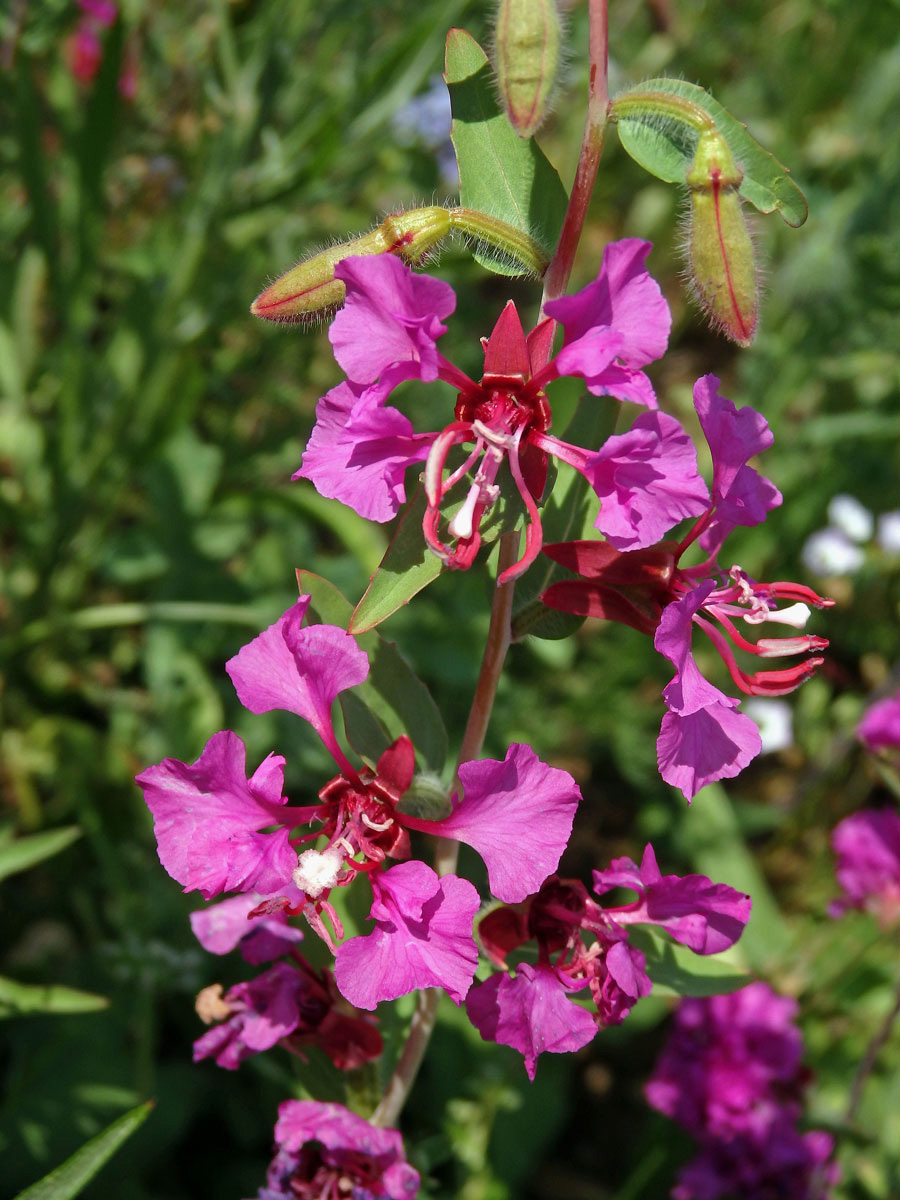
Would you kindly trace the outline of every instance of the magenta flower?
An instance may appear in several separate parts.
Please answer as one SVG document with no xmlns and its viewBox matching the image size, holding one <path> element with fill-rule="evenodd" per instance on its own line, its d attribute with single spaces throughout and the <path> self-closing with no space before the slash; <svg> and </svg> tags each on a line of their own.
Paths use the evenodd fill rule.
<svg viewBox="0 0 900 1200">
<path fill-rule="evenodd" d="M 225 955 L 239 946 L 243 958 L 249 963 L 255 965 L 276 959 L 289 952 L 303 937 L 302 931 L 288 924 L 286 912 L 279 911 L 269 915 L 249 916 L 265 898 L 256 892 L 234 896 L 190 914 L 190 923 L 195 937 L 208 952 L 218 955 Z"/>
<path fill-rule="evenodd" d="M 416 859 L 370 876 L 374 898 L 369 917 L 376 923 L 374 932 L 347 940 L 336 949 L 335 978 L 340 991 L 355 1007 L 372 1010 L 380 1001 L 393 1000 L 416 989 L 434 986 L 442 987 L 458 1005 L 469 990 L 477 965 L 477 950 L 472 937 L 472 924 L 481 902 L 474 885 L 452 874 L 441 878 L 426 864 Z"/>
<path fill-rule="evenodd" d="M 267 918 L 266 943 L 257 942 L 250 952 L 260 962 L 282 932 L 271 922 L 300 913 L 338 956 L 338 984 L 352 1003 L 365 1008 L 419 987 L 442 985 L 459 1002 L 471 983 L 476 957 L 471 924 L 479 903 L 474 887 L 453 875 L 439 879 L 424 863 L 408 863 L 410 829 L 467 842 L 483 855 L 492 892 L 501 900 L 515 902 L 536 891 L 557 866 L 569 837 L 580 792 L 569 773 L 543 764 L 528 746 L 511 745 L 503 762 L 485 760 L 463 764 L 459 774 L 463 794 L 453 797 L 444 820 L 427 820 L 405 813 L 400 803 L 414 780 L 415 758 L 411 740 L 403 736 L 384 752 L 375 767 L 354 767 L 339 746 L 330 711 L 336 696 L 368 677 L 368 659 L 352 637 L 336 627 L 302 625 L 310 597 L 303 597 L 270 627 L 241 649 L 226 666 L 243 704 L 256 713 L 282 708 L 308 720 L 332 755 L 340 772 L 320 790 L 317 804 L 294 808 L 282 794 L 284 759 L 271 755 L 247 780 L 243 742 L 232 732 L 216 733 L 194 765 L 168 759 L 137 777 L 153 815 L 162 864 L 186 890 L 199 889 L 207 899 L 224 891 L 256 892 L 258 902 L 245 909 L 197 916 L 198 936 L 229 948 L 235 944 L 234 919 Z M 332 888 L 350 885 L 362 873 L 372 883 L 374 932 L 337 946 L 344 930 L 329 897 Z M 404 864 L 387 871 L 390 858 Z"/>
<path fill-rule="evenodd" d="M 589 391 L 656 407 L 654 392 L 642 368 L 665 352 L 671 320 L 666 302 L 643 266 L 651 244 L 630 238 L 606 247 L 598 279 L 576 295 L 547 304 L 548 318 L 526 337 L 514 304 L 507 304 L 486 342 L 483 378 L 478 384 L 445 359 L 435 346 L 457 301 L 445 283 L 414 273 L 395 256 L 349 257 L 334 272 L 346 284 L 346 300 L 328 332 L 337 360 L 349 378 L 320 399 L 315 427 L 296 478 L 310 478 L 322 495 L 338 499 L 371 520 L 391 520 L 406 497 L 404 479 L 408 466 L 423 461 L 427 509 L 422 530 L 430 548 L 452 567 L 470 567 L 481 544 L 480 522 L 499 496 L 498 472 L 505 461 L 528 515 L 524 556 L 503 578 L 519 576 L 540 552 L 542 533 L 537 504 L 544 490 L 550 454 L 581 470 L 603 501 L 598 526 L 625 548 L 648 546 L 679 520 L 705 511 L 709 499 L 687 436 L 675 419 L 658 413 L 639 418 L 634 429 L 595 454 L 550 436 L 551 411 L 545 388 L 562 374 L 584 378 Z M 398 383 L 410 379 L 449 382 L 459 392 L 453 420 L 440 432 L 415 434 L 409 420 L 385 402 Z M 442 510 L 449 494 L 469 478 L 461 505 L 449 521 Z M 561 352 L 545 366 L 555 320 L 565 327 Z M 448 455 L 456 446 L 468 447 L 463 462 L 448 472 Z"/>
<path fill-rule="evenodd" d="M 593 891 L 599 896 L 614 888 L 620 887 L 635 891 L 639 898 L 630 905 L 605 909 L 607 916 L 612 916 L 618 925 L 652 924 L 665 929 L 673 939 L 701 955 L 713 954 L 726 950 L 738 940 L 750 917 L 751 898 L 723 884 L 713 884 L 705 875 L 662 876 L 652 846 L 647 843 L 639 869 L 633 861 L 625 857 L 613 860 L 607 870 L 593 872 Z"/>
<path fill-rule="evenodd" d="M 479 937 L 489 960 L 506 971 L 506 957 L 533 940 L 537 945 L 537 963 L 517 962 L 514 977 L 505 972 L 473 986 L 466 999 L 467 1014 L 484 1039 L 509 1045 L 521 1052 L 530 1078 L 534 1077 L 536 1060 L 541 1051 L 564 1052 L 580 1048 L 593 1038 L 597 1027 L 621 1023 L 637 1001 L 652 990 L 643 953 L 628 941 L 629 924 L 657 925 L 698 954 L 717 953 L 738 940 L 750 916 L 750 898 L 703 876 L 661 876 L 651 845 L 646 846 L 640 868 L 628 858 L 614 860 L 608 870 L 594 872 L 594 889 L 599 896 L 617 886 L 637 891 L 637 901 L 616 908 L 599 905 L 579 881 L 551 878 L 523 906 L 494 908 L 479 924 Z M 569 1000 L 569 993 L 588 987 L 596 1010 L 593 1015 Z"/>
<path fill-rule="evenodd" d="M 338 1104 L 288 1100 L 280 1105 L 274 1133 L 278 1151 L 268 1170 L 266 1186 L 260 1189 L 256 1200 L 319 1200 L 346 1195 L 354 1200 L 413 1200 L 419 1189 L 419 1174 L 406 1162 L 401 1136 L 396 1130 L 378 1128 Z"/>
<path fill-rule="evenodd" d="M 565 975 L 561 975 L 548 965 L 520 963 L 515 974 L 497 973 L 471 990 L 465 1003 L 469 1018 L 484 1040 L 510 1046 L 522 1054 L 529 1079 L 534 1079 L 537 1059 L 542 1052 L 559 1053 L 574 1052 L 592 1041 L 597 1032 L 597 1025 L 591 1013 L 568 1000 L 568 993 L 573 989 Z"/>
<path fill-rule="evenodd" d="M 679 1006 L 671 1036 L 645 1089 L 648 1102 L 687 1130 L 699 1143 L 699 1156 L 682 1171 L 672 1195 L 676 1200 L 717 1200 L 724 1196 L 747 1200 L 811 1200 L 825 1195 L 824 1186 L 835 1181 L 835 1168 L 827 1163 L 832 1150 L 832 1138 L 821 1132 L 800 1133 L 796 1126 L 802 1114 L 803 1093 L 808 1077 L 802 1063 L 802 1041 L 795 1022 L 797 1002 L 777 995 L 765 983 L 754 983 L 737 992 L 704 999 L 685 999 Z"/>
<path fill-rule="evenodd" d="M 786 582 L 756 583 L 737 565 L 724 575 L 715 561 L 723 540 L 735 526 L 757 524 L 782 499 L 775 486 L 747 465 L 747 459 L 772 443 L 766 420 L 750 408 L 739 409 L 718 393 L 718 379 L 706 375 L 694 387 L 694 403 L 714 461 L 712 496 L 701 516 L 680 543 L 661 541 L 654 546 L 622 553 L 616 540 L 561 543 L 544 547 L 547 556 L 581 577 L 553 583 L 540 597 L 548 606 L 577 614 L 621 622 L 653 636 L 656 649 L 671 661 L 677 671 L 663 693 L 668 709 L 658 738 L 658 759 L 661 776 L 691 799 L 704 784 L 737 775 L 760 751 L 761 741 L 755 722 L 737 710 L 738 703 L 705 680 L 692 655 L 692 633 L 696 626 L 711 640 L 738 688 L 747 695 L 779 696 L 793 691 L 823 663 L 821 657 L 808 657 L 791 668 L 750 673 L 739 666 L 734 649 L 764 658 L 806 654 L 826 648 L 827 640 L 813 635 L 750 640 L 739 631 L 737 619 L 751 626 L 767 623 L 802 627 L 810 614 L 809 606 L 822 607 L 832 604 L 803 585 Z M 708 552 L 704 561 L 695 566 L 681 566 L 681 558 L 696 541 Z M 672 513 L 666 508 L 663 526 Z"/>
<path fill-rule="evenodd" d="M 245 746 L 237 734 L 227 731 L 213 735 L 197 762 L 189 765 L 170 758 L 136 777 L 153 816 L 161 864 L 186 890 L 199 890 L 207 899 L 228 890 L 252 891 L 270 895 L 286 884 L 297 861 L 290 844 L 288 826 L 270 834 L 259 831 L 288 819 L 294 810 L 281 811 L 286 799 L 282 796 L 284 758 L 270 754 L 248 780 L 245 771 Z"/>
<path fill-rule="evenodd" d="M 878 701 L 869 708 L 857 728 L 857 735 L 871 753 L 886 749 L 900 749 L 900 692 L 894 696 Z"/>
<path fill-rule="evenodd" d="M 209 998 L 206 993 L 222 988 L 205 989 L 198 999 L 198 1011 L 204 1020 L 219 1022 L 194 1043 L 194 1062 L 212 1056 L 221 1067 L 235 1070 L 244 1059 L 279 1043 L 301 1056 L 301 1047 L 316 1044 L 340 1070 L 350 1070 L 378 1057 L 383 1049 L 381 1036 L 371 1023 L 372 1019 L 337 1009 L 339 998 L 330 973 L 325 969 L 319 974 L 299 955 L 294 955 L 294 964 L 279 963 L 253 980 L 235 985 L 222 997 Z"/>
<path fill-rule="evenodd" d="M 855 813 L 841 821 L 832 832 L 831 843 L 837 859 L 836 877 L 845 894 L 829 906 L 829 915 L 839 917 L 851 909 L 866 910 L 876 915 L 885 927 L 900 919 L 900 816 L 891 809 L 870 809 Z"/>
</svg>

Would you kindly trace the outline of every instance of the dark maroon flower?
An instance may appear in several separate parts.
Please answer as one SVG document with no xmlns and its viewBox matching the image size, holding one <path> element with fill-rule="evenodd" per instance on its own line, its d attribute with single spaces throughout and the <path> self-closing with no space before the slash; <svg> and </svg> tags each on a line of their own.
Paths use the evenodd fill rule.
<svg viewBox="0 0 900 1200">
<path fill-rule="evenodd" d="M 279 1149 L 268 1170 L 266 1186 L 259 1190 L 257 1200 L 348 1200 L 412 1200 L 418 1193 L 419 1175 L 406 1161 L 401 1136 L 396 1130 L 377 1128 L 340 1105 L 288 1099 L 280 1105 L 274 1136 Z"/>
</svg>

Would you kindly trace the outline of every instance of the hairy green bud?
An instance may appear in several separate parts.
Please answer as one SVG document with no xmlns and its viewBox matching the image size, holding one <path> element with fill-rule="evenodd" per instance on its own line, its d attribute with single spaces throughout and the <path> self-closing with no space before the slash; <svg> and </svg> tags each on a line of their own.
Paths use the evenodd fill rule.
<svg viewBox="0 0 900 1200">
<path fill-rule="evenodd" d="M 449 211 L 439 205 L 390 214 L 378 227 L 366 234 L 323 250 L 302 261 L 271 284 L 254 300 L 250 310 L 254 315 L 277 322 L 311 324 L 331 317 L 344 303 L 345 285 L 333 275 L 336 265 L 345 258 L 356 255 L 395 254 L 409 264 L 419 263 L 451 230 Z"/>
<path fill-rule="evenodd" d="M 400 811 L 411 816 L 427 820 L 441 820 L 450 815 L 452 808 L 447 789 L 435 774 L 428 772 L 415 775 L 409 788 L 403 795 L 398 806 Z"/>
<path fill-rule="evenodd" d="M 743 214 L 738 189 L 743 178 L 725 138 L 718 131 L 704 131 L 699 136 L 694 157 L 686 177 L 690 198 L 688 249 L 690 274 L 697 298 L 713 326 L 742 346 L 748 346 L 753 341 L 758 319 L 758 282 L 754 248 Z"/>
<path fill-rule="evenodd" d="M 559 60 L 561 27 L 559 14 L 555 0 L 500 0 L 497 12 L 495 36 L 495 68 L 502 101 L 512 126 L 521 137 L 529 137 L 535 133 L 545 118 L 556 79 Z"/>
</svg>

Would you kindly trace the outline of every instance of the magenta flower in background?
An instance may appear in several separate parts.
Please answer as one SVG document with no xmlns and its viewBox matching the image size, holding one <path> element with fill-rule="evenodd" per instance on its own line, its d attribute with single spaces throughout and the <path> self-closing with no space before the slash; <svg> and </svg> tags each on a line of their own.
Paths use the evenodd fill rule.
<svg viewBox="0 0 900 1200">
<path fill-rule="evenodd" d="M 865 910 L 875 914 L 885 927 L 900 919 L 900 815 L 890 809 L 870 809 L 855 813 L 841 821 L 832 832 L 831 843 L 837 859 L 836 877 L 845 895 L 829 904 L 829 916 L 839 917 L 851 909 Z"/>
<path fill-rule="evenodd" d="M 303 1046 L 317 1045 L 341 1071 L 354 1069 L 379 1056 L 383 1048 L 381 1036 L 370 1018 L 351 1010 L 341 1001 L 329 971 L 316 972 L 299 954 L 294 954 L 292 964 L 279 963 L 252 980 L 235 985 L 223 995 L 220 984 L 204 989 L 197 998 L 197 1012 L 207 1024 L 218 1023 L 194 1043 L 194 1062 L 212 1056 L 221 1067 L 235 1070 L 244 1059 L 279 1043 L 301 1056 Z"/>
<path fill-rule="evenodd" d="M 337 955 L 336 979 L 342 992 L 356 1007 L 369 1008 L 420 987 L 443 986 L 458 1004 L 471 984 L 477 959 L 471 924 L 480 902 L 473 885 L 453 875 L 440 879 L 423 863 L 409 861 L 409 829 L 466 842 L 483 855 L 492 892 L 501 900 L 514 903 L 533 893 L 556 868 L 569 837 L 580 791 L 569 773 L 542 763 L 528 746 L 510 745 L 504 761 L 484 760 L 464 764 L 459 773 L 462 793 L 452 798 L 444 820 L 427 820 L 406 814 L 400 805 L 415 776 L 415 754 L 409 738 L 401 737 L 383 753 L 375 768 L 353 766 L 339 746 L 330 711 L 338 694 L 366 679 L 369 659 L 347 632 L 328 625 L 303 626 L 310 597 L 304 595 L 276 622 L 240 650 L 226 665 L 241 701 L 253 713 L 283 708 L 309 721 L 333 757 L 340 773 L 320 790 L 317 804 L 294 808 L 283 794 L 284 758 L 271 754 L 248 779 L 243 742 L 229 730 L 214 735 L 193 765 L 168 759 L 137 776 L 154 819 L 161 863 L 186 890 L 199 889 L 207 899 L 226 891 L 255 892 L 255 904 L 245 908 L 233 897 L 227 910 L 212 909 L 193 918 L 197 937 L 228 950 L 241 938 L 234 922 L 249 918 L 266 918 L 268 924 L 253 931 L 252 961 L 262 961 L 283 935 L 277 918 L 301 914 Z M 344 931 L 329 897 L 332 888 L 351 884 L 361 874 L 371 884 L 373 932 L 337 945 Z M 402 864 L 388 870 L 389 858 Z"/>
<path fill-rule="evenodd" d="M 408 466 L 424 461 L 427 508 L 423 529 L 428 544 L 450 567 L 470 567 L 481 544 L 480 521 L 499 496 L 498 472 L 505 461 L 528 514 L 525 554 L 504 578 L 519 576 L 540 552 L 542 535 L 538 503 L 544 490 L 550 454 L 583 472 L 603 502 L 597 527 L 625 548 L 649 546 L 683 517 L 700 515 L 708 506 L 708 491 L 699 476 L 691 442 L 674 418 L 654 412 L 639 418 L 634 428 L 593 453 L 550 436 L 551 411 L 545 388 L 562 375 L 581 377 L 594 395 L 609 394 L 656 409 L 656 399 L 643 367 L 665 353 L 671 321 L 666 301 L 643 265 L 651 245 L 633 238 L 607 245 L 597 280 L 576 294 L 547 304 L 548 319 L 526 337 L 514 304 L 507 304 L 485 344 L 484 374 L 478 384 L 445 359 L 435 346 L 457 301 L 449 285 L 414 273 L 395 256 L 349 257 L 334 272 L 346 284 L 346 300 L 328 332 L 337 361 L 349 377 L 318 402 L 317 421 L 296 477 L 310 479 L 322 495 L 340 500 L 368 519 L 390 521 L 406 498 L 404 479 Z M 446 381 L 458 391 L 454 420 L 441 431 L 417 435 L 408 419 L 385 402 L 398 383 L 410 379 Z M 448 522 L 442 510 L 448 494 L 468 479 L 461 506 Z M 556 320 L 564 327 L 564 344 L 559 354 L 544 366 Z M 457 446 L 467 446 L 465 459 L 449 469 L 447 456 Z"/>
<path fill-rule="evenodd" d="M 195 937 L 208 952 L 222 956 L 239 947 L 245 961 L 254 965 L 279 958 L 289 952 L 304 937 L 300 930 L 288 924 L 288 918 L 283 910 L 267 915 L 250 916 L 266 897 L 251 892 L 226 899 L 190 914 L 190 923 Z"/>
<path fill-rule="evenodd" d="M 346 1196 L 355 1200 L 413 1200 L 419 1189 L 419 1175 L 406 1160 L 401 1137 L 396 1130 L 377 1128 L 340 1105 L 307 1101 L 287 1100 L 280 1105 L 274 1133 L 278 1151 L 268 1170 L 266 1184 L 258 1193 L 256 1200 L 316 1200 Z"/>
<path fill-rule="evenodd" d="M 894 696 L 878 701 L 868 709 L 857 728 L 857 735 L 869 751 L 874 752 L 886 749 L 900 749 L 900 692 Z"/>
<path fill-rule="evenodd" d="M 699 1143 L 699 1156 L 684 1168 L 672 1193 L 674 1200 L 716 1200 L 727 1196 L 739 1200 L 815 1200 L 826 1195 L 825 1187 L 837 1181 L 836 1167 L 828 1162 L 833 1148 L 832 1138 L 820 1131 L 801 1133 L 797 1126 L 803 1110 L 803 1096 L 808 1077 L 802 1063 L 802 1039 L 794 1023 L 798 1007 L 793 999 L 778 996 L 765 983 L 753 983 L 737 992 L 703 999 L 682 999 L 676 1014 L 673 1031 L 645 1090 L 648 1103 L 686 1129 Z"/>
<path fill-rule="evenodd" d="M 807 657 L 793 667 L 772 671 L 746 672 L 737 661 L 735 650 L 766 658 L 799 655 L 826 648 L 827 640 L 813 635 L 748 640 L 736 625 L 785 624 L 801 629 L 810 615 L 809 604 L 819 608 L 832 604 L 803 585 L 785 582 L 757 583 L 736 565 L 724 574 L 715 560 L 724 539 L 738 525 L 752 525 L 764 520 L 767 512 L 782 501 L 777 488 L 747 464 L 747 459 L 771 445 L 772 437 L 764 418 L 750 408 L 738 409 L 718 392 L 718 379 L 705 375 L 694 386 L 695 405 L 713 460 L 712 496 L 699 519 L 680 542 L 658 542 L 655 546 L 622 552 L 617 540 L 564 542 L 543 547 L 546 555 L 580 577 L 552 583 L 540 596 L 547 606 L 576 614 L 618 621 L 654 637 L 654 647 L 674 664 L 677 673 L 662 692 L 668 709 L 663 719 L 657 746 L 660 774 L 690 800 L 705 783 L 736 776 L 762 749 L 756 723 L 737 709 L 739 702 L 710 684 L 698 669 L 691 650 L 694 627 L 701 629 L 712 642 L 738 688 L 749 696 L 779 696 L 793 691 L 823 663 L 821 657 Z M 681 557 L 697 541 L 708 556 L 697 566 L 682 566 Z"/>
<path fill-rule="evenodd" d="M 494 908 L 479 924 L 479 937 L 487 957 L 504 971 L 472 987 L 466 1000 L 467 1014 L 484 1039 L 511 1046 L 522 1053 L 529 1077 L 533 1079 L 538 1055 L 543 1051 L 564 1052 L 578 1049 L 593 1039 L 598 1027 L 621 1023 L 638 999 L 652 991 L 644 954 L 629 942 L 628 925 L 657 925 L 696 953 L 704 955 L 722 951 L 737 942 L 750 916 L 751 898 L 703 876 L 661 876 L 652 847 L 647 844 L 640 867 L 628 858 L 615 859 L 607 870 L 594 872 L 594 890 L 598 896 L 620 886 L 637 892 L 637 899 L 629 904 L 608 908 L 597 903 L 580 882 L 552 877 L 523 906 Z M 517 963 L 514 976 L 507 971 L 506 957 L 533 940 L 537 945 L 537 963 Z M 588 987 L 596 1010 L 593 1014 L 569 1000 L 570 994 Z"/>
</svg>

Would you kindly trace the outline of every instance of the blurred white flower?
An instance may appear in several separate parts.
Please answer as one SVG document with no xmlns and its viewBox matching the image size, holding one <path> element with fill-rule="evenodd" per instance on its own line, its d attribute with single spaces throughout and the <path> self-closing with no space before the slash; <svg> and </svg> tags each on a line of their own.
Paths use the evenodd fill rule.
<svg viewBox="0 0 900 1200">
<path fill-rule="evenodd" d="M 801 552 L 802 561 L 807 568 L 816 574 L 824 576 L 839 576 L 852 574 L 860 569 L 863 564 L 865 556 L 859 548 L 842 530 L 831 526 L 813 533 L 806 541 Z"/>
<path fill-rule="evenodd" d="M 900 510 L 895 510 L 879 515 L 876 541 L 881 548 L 890 553 L 900 553 Z"/>
<path fill-rule="evenodd" d="M 828 515 L 831 524 L 853 541 L 860 543 L 870 540 L 874 531 L 874 519 L 872 513 L 868 510 L 853 496 L 846 494 L 838 494 L 829 502 Z"/>
<path fill-rule="evenodd" d="M 742 710 L 758 725 L 762 744 L 762 753 L 768 753 L 788 748 L 794 744 L 791 705 L 783 699 L 753 697 L 743 703 Z"/>
</svg>

